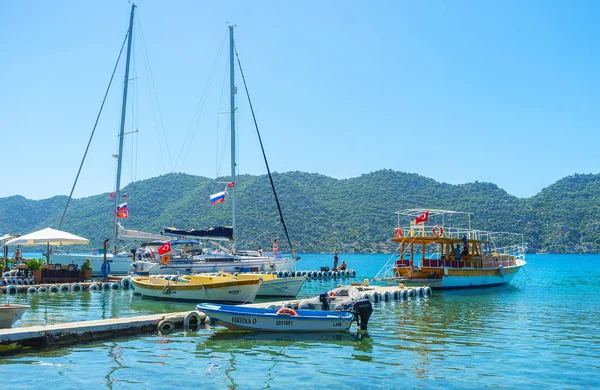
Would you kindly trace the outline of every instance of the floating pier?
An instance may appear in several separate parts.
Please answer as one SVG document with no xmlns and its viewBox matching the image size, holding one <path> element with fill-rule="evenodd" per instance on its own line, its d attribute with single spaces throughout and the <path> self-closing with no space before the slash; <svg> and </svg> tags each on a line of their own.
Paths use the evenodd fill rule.
<svg viewBox="0 0 600 390">
<path fill-rule="evenodd" d="M 24 347 L 45 347 L 59 345 L 66 345 L 95 340 L 112 338 L 143 333 L 169 333 L 177 329 L 194 330 L 203 325 L 206 319 L 206 314 L 194 310 L 187 312 L 180 312 L 123 318 L 118 318 L 40 326 L 0 329 L 0 345 L 15 344 L 15 348 Z"/>
<path fill-rule="evenodd" d="M 128 289 L 133 287 L 130 277 L 111 277 L 107 280 L 103 280 L 95 282 L 56 283 L 26 284 L 23 279 L 16 279 L 24 281 L 21 283 L 8 283 L 10 284 L 0 286 L 0 294 L 10 294 L 25 293 L 29 294 L 44 293 L 60 293 L 90 291 L 99 291 Z"/>
</svg>

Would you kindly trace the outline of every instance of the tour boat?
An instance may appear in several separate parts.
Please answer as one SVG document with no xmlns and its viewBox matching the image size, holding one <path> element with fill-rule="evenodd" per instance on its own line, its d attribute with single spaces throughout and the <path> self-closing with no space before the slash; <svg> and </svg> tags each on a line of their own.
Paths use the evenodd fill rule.
<svg viewBox="0 0 600 390">
<path fill-rule="evenodd" d="M 372 312 L 370 301 L 366 300 L 356 301 L 352 310 L 346 311 L 296 310 L 285 307 L 278 309 L 210 304 L 205 303 L 197 305 L 196 309 L 203 312 L 210 318 L 210 322 L 235 330 L 254 331 L 301 332 L 343 332 L 348 330 L 355 319 L 360 324 L 361 330 L 366 330 L 368 321 Z"/>
<path fill-rule="evenodd" d="M 5 304 L 0 306 L 0 329 L 5 328 L 11 328 L 12 324 L 21 318 L 25 310 L 31 306 L 23 305 Z"/>
<path fill-rule="evenodd" d="M 522 235 L 511 233 L 495 233 L 471 228 L 471 213 L 444 210 L 408 209 L 397 212 L 399 225 L 394 231 L 394 236 L 391 241 L 399 244 L 398 251 L 399 257 L 391 264 L 386 264 L 374 279 L 383 280 L 393 283 L 401 282 L 408 286 L 421 286 L 425 284 L 433 288 L 463 288 L 508 284 L 525 264 L 525 245 L 522 241 Z M 457 218 L 466 218 L 466 227 L 456 227 L 451 225 Z M 409 224 L 403 226 L 404 221 Z"/>
<path fill-rule="evenodd" d="M 252 303 L 261 287 L 262 279 L 244 280 L 238 280 L 223 276 L 214 276 L 192 275 L 186 281 L 179 278 L 172 280 L 163 278 L 138 276 L 131 278 L 136 294 L 140 294 L 144 297 L 155 299 L 200 302 L 216 302 L 240 304 L 243 303 Z"/>
</svg>

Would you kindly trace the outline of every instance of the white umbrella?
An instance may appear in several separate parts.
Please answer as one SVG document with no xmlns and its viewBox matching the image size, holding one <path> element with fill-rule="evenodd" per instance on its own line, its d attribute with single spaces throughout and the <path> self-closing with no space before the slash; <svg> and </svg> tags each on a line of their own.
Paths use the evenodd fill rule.
<svg viewBox="0 0 600 390">
<path fill-rule="evenodd" d="M 89 240 L 85 238 L 66 232 L 50 228 L 46 228 L 41 230 L 24 235 L 6 242 L 6 245 L 36 245 L 47 244 L 48 248 L 47 257 L 49 261 L 49 246 L 54 245 L 88 244 Z"/>
<path fill-rule="evenodd" d="M 88 244 L 89 240 L 85 238 L 66 232 L 50 228 L 46 228 L 41 230 L 24 235 L 6 242 L 6 245 L 39 245 L 41 244 L 56 245 Z"/>
</svg>

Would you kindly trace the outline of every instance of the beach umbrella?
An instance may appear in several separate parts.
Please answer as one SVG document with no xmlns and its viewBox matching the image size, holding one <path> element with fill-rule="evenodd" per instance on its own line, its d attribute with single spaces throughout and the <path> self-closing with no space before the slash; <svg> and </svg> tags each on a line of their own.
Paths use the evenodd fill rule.
<svg viewBox="0 0 600 390">
<path fill-rule="evenodd" d="M 88 244 L 89 240 L 85 238 L 63 231 L 50 228 L 46 228 L 41 230 L 24 235 L 10 240 L 6 242 L 6 245 L 37 245 L 46 244 L 48 252 L 47 253 L 48 262 L 50 263 L 50 245 L 63 245 L 84 244 Z"/>
</svg>

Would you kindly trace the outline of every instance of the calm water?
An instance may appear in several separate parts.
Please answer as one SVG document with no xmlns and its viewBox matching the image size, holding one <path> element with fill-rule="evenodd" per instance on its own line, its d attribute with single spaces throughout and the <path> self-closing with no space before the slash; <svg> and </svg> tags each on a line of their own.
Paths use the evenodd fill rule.
<svg viewBox="0 0 600 390">
<path fill-rule="evenodd" d="M 530 255 L 526 266 L 508 286 L 434 293 L 431 299 L 375 304 L 367 336 L 350 333 L 335 335 L 237 334 L 217 328 L 162 336 L 152 335 L 0 357 L 0 376 L 6 388 L 153 388 L 256 389 L 263 388 L 402 388 L 593 388 L 600 386 L 600 255 Z M 128 291 L 53 295 L 11 296 L 11 302 L 28 303 L 34 307 L 24 316 L 20 326 L 157 313 L 192 309 L 194 305 L 158 302 L 142 299 Z M 357 280 L 373 276 L 388 259 L 389 255 L 343 255 L 349 266 L 358 272 Z M 332 255 L 303 255 L 298 269 L 315 269 L 322 265 L 332 266 Z M 336 281 L 308 281 L 302 291 L 302 295 L 324 292 L 336 285 Z"/>
</svg>

